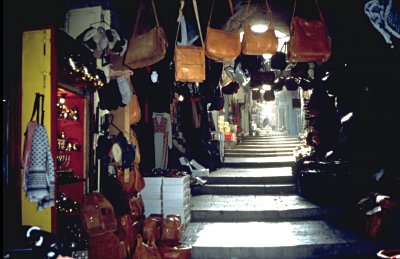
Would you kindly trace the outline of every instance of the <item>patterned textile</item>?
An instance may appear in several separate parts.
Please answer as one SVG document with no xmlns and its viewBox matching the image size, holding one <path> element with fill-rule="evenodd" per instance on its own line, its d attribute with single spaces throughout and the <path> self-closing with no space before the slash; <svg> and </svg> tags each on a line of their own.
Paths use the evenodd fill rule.
<svg viewBox="0 0 400 259">
<path fill-rule="evenodd" d="M 171 121 L 169 113 L 153 113 L 153 124 L 154 134 L 155 156 L 155 168 L 159 168 L 166 169 L 168 164 L 168 148 L 172 148 L 172 138 Z"/>
<path fill-rule="evenodd" d="M 387 44 L 392 44 L 391 35 L 395 36 L 395 37 L 400 39 L 400 13 L 396 13 L 392 5 L 392 0 L 371 0 L 366 3 L 364 7 L 364 11 L 367 16 L 374 27 L 381 33 L 385 40 Z"/>
<path fill-rule="evenodd" d="M 24 144 L 24 148 L 21 162 L 22 170 L 22 183 L 23 189 L 26 193 L 27 192 L 27 188 L 26 184 L 28 180 L 29 172 L 29 168 L 31 157 L 31 152 L 32 140 L 35 129 L 38 123 L 34 121 L 30 121 L 27 126 L 26 128 Z"/>
<path fill-rule="evenodd" d="M 49 143 L 47 132 L 43 125 L 37 125 L 35 128 L 32 140 L 31 157 L 29 168 L 29 173 L 27 183 L 27 196 L 30 201 L 38 203 L 38 210 L 54 206 L 55 197 L 54 170 L 54 165 Z"/>
</svg>

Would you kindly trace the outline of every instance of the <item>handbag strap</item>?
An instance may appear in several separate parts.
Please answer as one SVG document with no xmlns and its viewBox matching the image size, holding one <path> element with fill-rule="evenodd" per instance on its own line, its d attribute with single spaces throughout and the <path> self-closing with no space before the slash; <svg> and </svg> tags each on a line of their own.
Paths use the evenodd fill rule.
<svg viewBox="0 0 400 259">
<path fill-rule="evenodd" d="M 209 28 L 210 24 L 210 23 L 214 7 L 215 1 L 216 0 L 213 0 L 212 6 L 211 9 L 209 18 L 208 23 L 207 27 L 208 26 Z M 232 2 L 231 0 L 228 0 L 230 8 L 231 14 L 232 15 L 234 14 Z"/>
<path fill-rule="evenodd" d="M 138 5 L 137 13 L 136 17 L 133 31 L 133 35 L 136 35 L 138 25 L 140 16 L 141 10 L 143 7 L 143 3 L 141 0 Z M 158 18 L 155 6 L 154 0 L 151 0 L 152 4 L 152 6 L 153 12 L 157 27 L 160 27 Z"/>
<path fill-rule="evenodd" d="M 38 124 L 40 119 L 40 125 L 43 125 L 44 121 L 44 95 L 37 93 L 36 93 L 33 110 L 32 115 L 30 121 L 32 121 L 36 113 L 36 120 Z M 39 109 L 40 105 L 41 103 L 41 115 Z"/>
<path fill-rule="evenodd" d="M 195 13 L 196 20 L 198 28 L 201 41 L 202 46 L 204 46 L 204 42 L 203 40 L 201 28 L 199 18 L 197 6 L 197 1 L 195 0 L 193 0 L 193 5 Z M 178 36 L 179 29 L 180 27 L 181 21 L 179 18 L 178 23 L 177 32 L 176 34 L 175 45 L 176 47 Z M 183 5 L 181 5 L 180 11 L 182 11 Z"/>
<path fill-rule="evenodd" d="M 272 17 L 272 10 L 269 5 L 268 0 L 266 0 L 265 3 L 265 4 L 269 18 L 269 24 L 268 28 L 270 28 L 274 29 L 275 28 L 274 25 Z M 247 18 L 250 5 L 251 4 L 251 0 L 248 0 L 248 2 L 246 10 L 245 17 Z"/>
<path fill-rule="evenodd" d="M 318 0 L 314 0 L 314 2 L 318 11 L 320 18 L 320 19 L 325 25 L 325 20 L 321 10 L 319 6 Z M 297 0 L 295 0 L 294 3 L 294 5 L 292 15 L 292 22 L 295 14 L 295 12 L 297 2 Z"/>
</svg>

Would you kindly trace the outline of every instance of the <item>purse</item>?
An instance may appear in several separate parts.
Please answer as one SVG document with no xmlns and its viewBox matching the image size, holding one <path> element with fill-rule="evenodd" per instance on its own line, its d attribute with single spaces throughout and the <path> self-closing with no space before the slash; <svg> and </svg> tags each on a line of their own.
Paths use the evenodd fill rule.
<svg viewBox="0 0 400 259">
<path fill-rule="evenodd" d="M 296 0 L 295 0 L 290 28 L 290 37 L 288 49 L 288 60 L 291 62 L 326 62 L 329 58 L 331 54 L 331 39 L 328 33 L 324 17 L 321 11 L 317 0 L 314 1 L 320 16 L 320 20 L 310 20 L 294 15 L 296 6 Z"/>
<path fill-rule="evenodd" d="M 155 242 L 154 238 L 148 241 L 148 244 L 144 243 L 141 234 L 137 235 L 137 244 L 135 252 L 132 258 L 133 259 L 162 259 Z"/>
<path fill-rule="evenodd" d="M 205 50 L 203 38 L 202 36 L 196 0 L 193 0 L 193 4 L 200 37 L 201 41 L 201 46 L 178 46 L 177 43 L 179 29 L 180 25 L 180 20 L 178 26 L 175 43 L 174 59 L 175 63 L 175 81 L 188 82 L 201 82 L 205 80 Z"/>
<path fill-rule="evenodd" d="M 191 258 L 192 250 L 192 246 L 179 241 L 173 241 L 171 242 L 167 241 L 157 242 L 158 249 L 162 258 L 165 259 L 189 259 Z"/>
<path fill-rule="evenodd" d="M 164 59 L 168 45 L 168 41 L 166 37 L 164 29 L 160 27 L 155 7 L 154 0 L 151 0 L 152 4 L 154 15 L 156 22 L 156 26 L 148 31 L 140 35 L 136 35 L 139 20 L 140 8 L 138 8 L 137 16 L 133 32 L 131 38 L 129 39 L 126 54 L 125 52 L 124 64 L 132 69 L 142 68 L 156 63 L 163 59 Z"/>
<path fill-rule="evenodd" d="M 269 18 L 269 25 L 267 31 L 261 33 L 257 33 L 252 31 L 249 22 L 245 21 L 244 26 L 244 30 L 243 39 L 241 44 L 241 48 L 242 54 L 251 55 L 275 54 L 278 48 L 278 39 L 275 33 L 275 29 L 272 17 L 272 11 L 269 6 L 268 1 L 266 0 L 267 11 Z M 249 0 L 246 11 L 246 16 L 248 15 L 248 11 L 250 4 L 251 0 Z"/>
<path fill-rule="evenodd" d="M 276 69 L 278 69 L 282 71 L 285 70 L 288 64 L 286 61 L 287 45 L 287 42 L 285 42 L 282 46 L 281 50 L 276 52 L 271 58 L 271 68 Z M 286 50 L 284 50 L 285 48 Z"/>
<path fill-rule="evenodd" d="M 181 218 L 179 215 L 175 215 L 171 214 L 166 216 L 162 223 L 162 227 L 161 240 L 164 241 L 168 240 L 173 241 L 178 241 L 181 237 L 182 231 L 182 227 Z"/>
<path fill-rule="evenodd" d="M 214 0 L 212 6 L 208 23 L 207 29 L 207 33 L 205 41 L 205 55 L 210 59 L 218 61 L 231 61 L 240 55 L 241 49 L 240 36 L 240 32 L 229 32 L 217 29 L 211 28 L 210 24 L 212 13 L 214 8 L 215 0 Z M 232 16 L 233 14 L 233 9 L 231 0 L 229 0 L 230 7 Z"/>
</svg>

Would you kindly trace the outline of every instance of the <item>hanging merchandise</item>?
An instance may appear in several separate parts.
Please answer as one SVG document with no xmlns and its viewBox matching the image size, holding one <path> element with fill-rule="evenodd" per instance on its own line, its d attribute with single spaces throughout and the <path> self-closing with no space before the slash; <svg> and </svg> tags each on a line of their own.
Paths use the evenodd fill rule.
<svg viewBox="0 0 400 259">
<path fill-rule="evenodd" d="M 268 90 L 264 92 L 263 97 L 266 102 L 273 101 L 275 100 L 275 95 L 273 90 Z"/>
<path fill-rule="evenodd" d="M 213 0 L 209 19 L 207 29 L 207 33 L 205 43 L 205 53 L 208 58 L 218 61 L 231 61 L 240 55 L 241 50 L 240 39 L 240 32 L 228 32 L 223 30 L 215 29 L 210 27 L 210 23 L 214 7 L 215 0 Z M 231 0 L 228 0 L 230 6 L 231 12 L 232 17 L 233 15 L 233 9 Z"/>
<path fill-rule="evenodd" d="M 311 20 L 305 19 L 299 16 L 295 16 L 296 0 L 295 0 L 293 10 L 292 18 L 290 26 L 290 39 L 288 49 L 288 60 L 291 62 L 326 62 L 329 58 L 331 54 L 331 39 L 328 33 L 324 17 L 319 7 L 318 0 L 313 0 L 316 6 L 319 14 L 320 20 Z"/>
<path fill-rule="evenodd" d="M 142 68 L 148 66 L 152 65 L 164 59 L 167 47 L 168 47 L 168 41 L 166 37 L 164 29 L 160 26 L 155 6 L 154 0 L 152 0 L 152 5 L 154 17 L 156 21 L 156 26 L 150 30 L 140 35 L 137 35 L 141 8 L 139 6 L 133 31 L 128 43 L 128 47 L 125 55 L 124 64 L 132 69 Z"/>
<path fill-rule="evenodd" d="M 244 30 L 243 39 L 241 45 L 242 50 L 242 54 L 252 55 L 275 54 L 278 48 L 278 39 L 275 33 L 275 29 L 272 17 L 272 11 L 269 6 L 268 1 L 266 0 L 265 4 L 269 18 L 269 23 L 267 31 L 261 33 L 257 33 L 252 31 L 249 22 L 245 21 L 244 26 Z M 247 18 L 251 0 L 249 0 L 246 11 L 246 18 Z"/>
<path fill-rule="evenodd" d="M 167 113 L 159 113 L 153 112 L 153 126 L 154 134 L 155 156 L 155 164 L 154 168 L 159 168 L 166 169 L 168 164 L 168 149 L 172 148 L 172 135 L 170 115 Z"/>
<path fill-rule="evenodd" d="M 36 93 L 33 112 L 29 124 L 28 122 L 26 138 L 24 145 L 23 163 L 24 169 L 23 184 L 24 190 L 30 202 L 34 202 L 38 203 L 37 209 L 40 211 L 45 208 L 51 207 L 55 205 L 55 179 L 53 158 L 51 153 L 47 131 L 43 124 L 44 120 L 44 95 Z M 36 122 L 32 121 L 36 113 Z M 41 111 L 39 115 L 39 112 L 40 103 L 41 105 Z"/>
<path fill-rule="evenodd" d="M 281 50 L 272 55 L 271 60 L 271 68 L 274 69 L 278 69 L 282 71 L 285 70 L 288 64 L 286 60 L 287 46 L 287 42 L 285 42 L 282 46 Z"/>
<path fill-rule="evenodd" d="M 179 20 L 176 36 L 175 43 L 174 59 L 175 63 L 175 81 L 190 82 L 200 82 L 204 81 L 206 77 L 205 68 L 205 49 L 201 29 L 198 12 L 197 5 L 197 1 L 193 0 L 193 5 L 194 9 L 200 37 L 201 41 L 201 46 L 178 46 L 177 44 L 178 34 L 180 26 L 181 21 Z"/>
</svg>

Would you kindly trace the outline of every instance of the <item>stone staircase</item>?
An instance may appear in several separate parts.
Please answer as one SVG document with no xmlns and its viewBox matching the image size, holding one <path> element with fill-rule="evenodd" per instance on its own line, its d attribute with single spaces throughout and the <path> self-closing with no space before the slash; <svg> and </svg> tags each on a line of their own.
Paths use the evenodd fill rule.
<svg viewBox="0 0 400 259">
<path fill-rule="evenodd" d="M 339 210 L 321 207 L 314 204 L 297 195 L 290 167 L 295 162 L 291 151 L 300 143 L 294 138 L 276 135 L 269 137 L 248 137 L 239 144 L 225 151 L 224 167 L 203 178 L 207 180 L 207 185 L 192 187 L 192 195 L 191 222 L 186 228 L 182 240 L 193 246 L 192 258 L 371 258 L 375 258 L 376 252 L 380 249 L 379 245 L 357 235 L 351 231 L 340 227 L 332 220 L 340 214 Z"/>
</svg>

